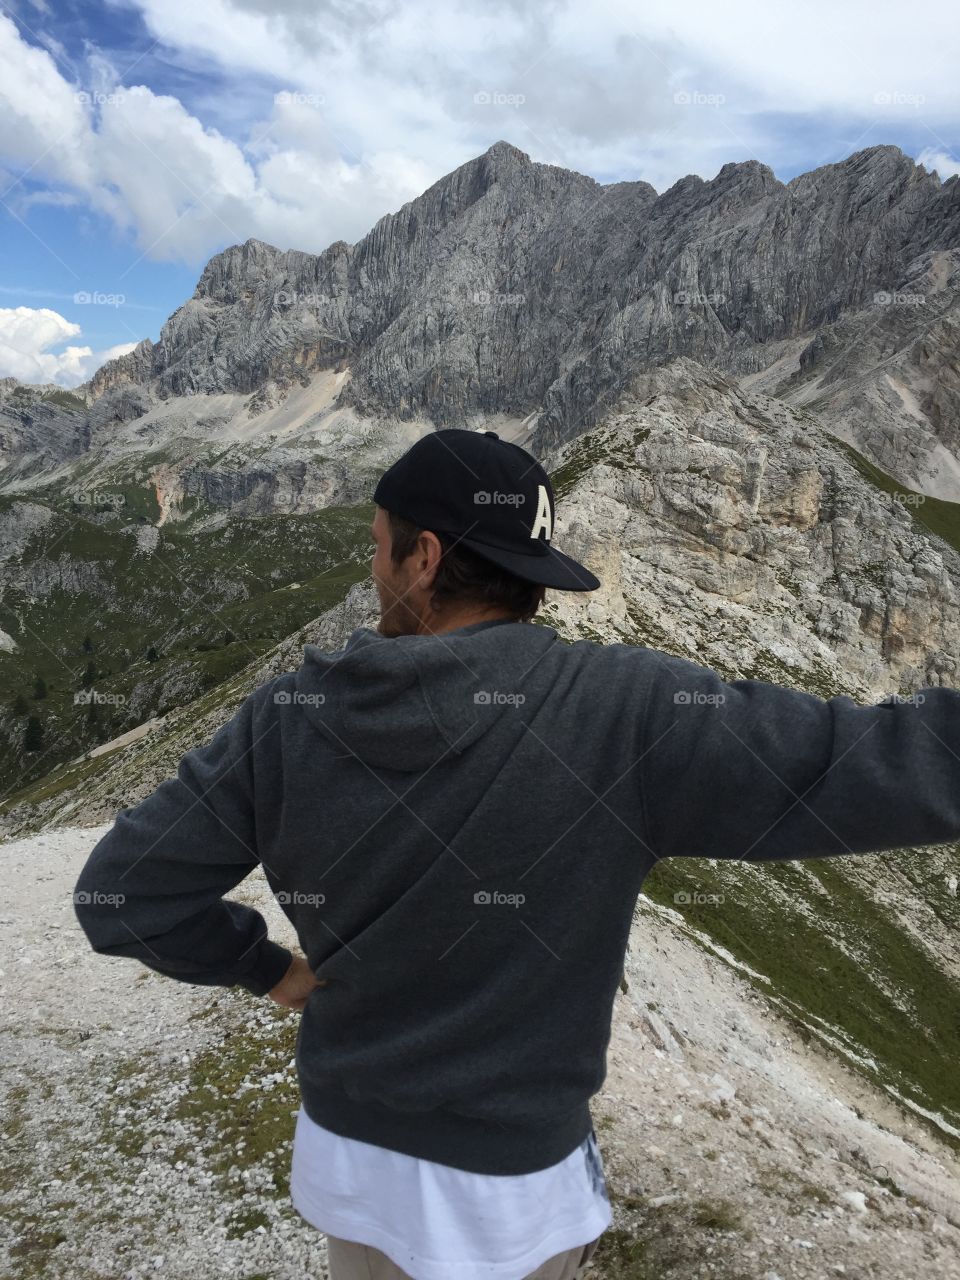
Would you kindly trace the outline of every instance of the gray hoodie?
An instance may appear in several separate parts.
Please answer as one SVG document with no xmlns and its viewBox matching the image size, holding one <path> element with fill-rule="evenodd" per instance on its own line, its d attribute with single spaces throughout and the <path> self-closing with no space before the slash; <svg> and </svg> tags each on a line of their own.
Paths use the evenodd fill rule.
<svg viewBox="0 0 960 1280">
<path fill-rule="evenodd" d="M 292 954 L 269 939 L 259 912 L 221 898 L 260 863 L 321 985 L 311 994 L 301 1015 L 296 1056 L 303 1106 L 312 1119 L 338 1134 L 473 1172 L 512 1175 L 540 1170 L 566 1157 L 592 1129 L 588 1101 L 604 1081 L 613 1007 L 637 896 L 647 872 L 662 856 L 784 860 L 916 846 L 960 837 L 960 691 L 933 687 L 909 698 L 863 707 L 844 695 L 828 699 L 755 680 L 724 681 L 707 667 L 644 647 L 564 642 L 547 626 L 497 620 L 438 635 L 389 638 L 359 627 L 335 654 L 306 645 L 302 666 L 257 688 L 207 745 L 185 754 L 177 774 L 118 820 L 93 851 L 76 885 L 78 919 L 97 952 L 130 957 L 184 982 L 241 986 L 262 996 L 281 980 Z"/>
</svg>

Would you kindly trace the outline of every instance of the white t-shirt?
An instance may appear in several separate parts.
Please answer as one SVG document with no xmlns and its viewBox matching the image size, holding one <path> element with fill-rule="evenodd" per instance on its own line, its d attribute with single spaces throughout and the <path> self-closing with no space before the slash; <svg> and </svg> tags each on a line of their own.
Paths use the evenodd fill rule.
<svg viewBox="0 0 960 1280">
<path fill-rule="evenodd" d="M 602 1165 L 593 1133 L 562 1162 L 543 1170 L 516 1176 L 485 1175 L 469 1172 L 337 1135 L 313 1122 L 301 1106 L 297 1119 L 292 1159 L 291 1200 L 303 1218 L 326 1234 L 376 1247 L 416 1280 L 521 1280 L 552 1256 L 596 1239 L 613 1221 Z"/>
</svg>

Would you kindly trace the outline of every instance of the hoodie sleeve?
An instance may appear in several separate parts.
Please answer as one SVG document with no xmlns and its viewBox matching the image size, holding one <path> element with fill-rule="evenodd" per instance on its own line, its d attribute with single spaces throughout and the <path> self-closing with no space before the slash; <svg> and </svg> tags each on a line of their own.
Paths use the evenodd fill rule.
<svg viewBox="0 0 960 1280">
<path fill-rule="evenodd" d="M 283 978 L 294 955 L 268 938 L 264 917 L 253 908 L 221 898 L 258 865 L 253 807 L 253 711 L 253 694 L 207 744 L 185 754 L 175 775 L 162 783 L 154 793 L 133 809 L 121 810 L 112 829 L 94 847 L 75 886 L 74 907 L 79 922 L 94 950 L 100 954 L 133 957 L 155 971 L 181 981 L 201 985 L 242 986 L 256 996 L 265 995 Z M 260 738 L 276 731 L 273 721 Z"/>
<path fill-rule="evenodd" d="M 716 672 L 686 660 L 658 653 L 659 661 L 647 690 L 639 767 L 642 805 L 654 855 L 723 858 L 752 862 L 789 860 L 915 847 L 960 838 L 960 690 L 928 686 L 911 695 L 862 706 L 845 694 L 827 698 L 753 679 L 724 682 Z"/>
</svg>

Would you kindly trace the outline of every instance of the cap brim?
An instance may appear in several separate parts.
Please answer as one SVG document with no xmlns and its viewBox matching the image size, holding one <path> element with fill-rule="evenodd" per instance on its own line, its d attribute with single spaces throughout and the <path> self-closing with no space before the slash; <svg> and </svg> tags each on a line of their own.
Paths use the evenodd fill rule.
<svg viewBox="0 0 960 1280">
<path fill-rule="evenodd" d="M 511 572 L 523 580 L 560 590 L 573 591 L 590 591 L 598 588 L 602 585 L 599 579 L 582 564 L 553 547 L 549 547 L 546 555 L 530 555 L 489 546 L 469 538 L 458 538 L 457 544 L 468 548 L 489 561 Z"/>
</svg>

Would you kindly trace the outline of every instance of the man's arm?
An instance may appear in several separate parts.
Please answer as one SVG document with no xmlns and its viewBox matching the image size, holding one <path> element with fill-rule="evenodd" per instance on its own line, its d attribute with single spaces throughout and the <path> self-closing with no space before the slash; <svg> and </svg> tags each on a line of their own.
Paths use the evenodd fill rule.
<svg viewBox="0 0 960 1280">
<path fill-rule="evenodd" d="M 258 865 L 253 804 L 253 694 L 207 744 L 185 754 L 174 776 L 134 809 L 121 810 L 114 825 L 92 851 L 76 884 L 73 904 L 80 924 L 96 953 L 133 957 L 156 971 L 184 982 L 202 985 L 242 986 L 256 996 L 268 994 L 284 977 L 294 958 L 290 951 L 269 940 L 263 915 L 250 907 L 221 899 Z"/>
<path fill-rule="evenodd" d="M 641 712 L 644 717 L 639 768 L 645 819 L 652 849 L 657 857 L 682 856 L 725 858 L 752 862 L 787 860 L 920 846 L 960 838 L 960 690 L 927 686 L 908 699 L 862 706 L 843 694 L 827 699 L 755 679 L 724 682 L 716 672 L 684 659 L 660 655 Z"/>
</svg>

